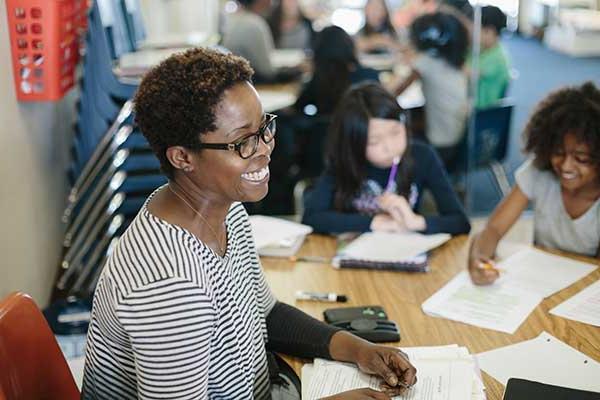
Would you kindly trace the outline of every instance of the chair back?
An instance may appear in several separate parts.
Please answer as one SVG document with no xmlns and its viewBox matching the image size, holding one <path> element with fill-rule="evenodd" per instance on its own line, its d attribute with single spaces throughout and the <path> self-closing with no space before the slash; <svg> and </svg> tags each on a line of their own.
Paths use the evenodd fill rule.
<svg viewBox="0 0 600 400">
<path fill-rule="evenodd" d="M 461 173 L 466 171 L 469 151 L 471 152 L 473 159 L 473 168 L 481 168 L 488 167 L 494 162 L 502 162 L 506 156 L 508 147 L 512 114 L 514 106 L 510 100 L 505 99 L 494 105 L 486 108 L 476 109 L 475 114 L 474 144 L 472 149 L 468 149 L 468 133 L 460 144 L 457 158 L 451 164 L 447 166 L 450 173 Z"/>
<path fill-rule="evenodd" d="M 79 399 L 80 395 L 68 365 L 43 315 L 29 295 L 21 293 L 13 293 L 0 302 L 0 400 L 24 400 L 29 399 L 48 400 L 53 399 L 72 400 Z"/>
<path fill-rule="evenodd" d="M 483 109 L 476 110 L 475 123 L 475 138 L 474 155 L 475 165 L 479 167 L 487 166 L 492 161 L 503 161 L 507 152 L 513 105 L 507 102 L 504 102 L 497 105 Z"/>
</svg>

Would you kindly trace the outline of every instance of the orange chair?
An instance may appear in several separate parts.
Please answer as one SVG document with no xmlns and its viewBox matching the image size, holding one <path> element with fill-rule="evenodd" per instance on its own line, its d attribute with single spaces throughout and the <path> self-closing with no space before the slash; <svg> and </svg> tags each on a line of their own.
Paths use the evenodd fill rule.
<svg viewBox="0 0 600 400">
<path fill-rule="evenodd" d="M 22 293 L 13 293 L 0 302 L 0 400 L 48 400 L 52 399 L 71 400 L 79 399 L 80 395 L 67 363 L 43 315 L 30 296 Z"/>
</svg>

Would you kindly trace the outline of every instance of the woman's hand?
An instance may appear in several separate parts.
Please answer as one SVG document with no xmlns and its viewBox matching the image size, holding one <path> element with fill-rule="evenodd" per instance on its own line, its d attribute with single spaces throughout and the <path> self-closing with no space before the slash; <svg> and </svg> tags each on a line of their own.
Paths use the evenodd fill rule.
<svg viewBox="0 0 600 400">
<path fill-rule="evenodd" d="M 423 231 L 426 227 L 426 222 L 423 216 L 415 213 L 406 199 L 402 196 L 392 193 L 387 192 L 378 197 L 378 203 L 381 208 L 392 216 L 397 222 L 405 227 L 405 229 L 413 231 Z"/>
<path fill-rule="evenodd" d="M 381 377 L 384 381 L 382 388 L 387 395 L 392 396 L 402 393 L 416 382 L 416 369 L 409 361 L 406 355 L 399 350 L 391 347 L 376 345 L 345 331 L 341 331 L 333 334 L 330 344 L 330 355 L 335 360 L 355 363 L 361 371 Z"/>
<path fill-rule="evenodd" d="M 390 400 L 389 396 L 383 392 L 382 392 L 367 388 L 358 389 L 344 392 L 331 396 L 320 399 L 323 400 Z"/>
<path fill-rule="evenodd" d="M 369 374 L 380 376 L 384 381 L 382 388 L 387 395 L 394 396 L 401 394 L 416 383 L 416 368 L 410 363 L 406 354 L 396 348 L 369 343 L 361 347 L 357 353 L 355 362 L 362 371 Z"/>
</svg>

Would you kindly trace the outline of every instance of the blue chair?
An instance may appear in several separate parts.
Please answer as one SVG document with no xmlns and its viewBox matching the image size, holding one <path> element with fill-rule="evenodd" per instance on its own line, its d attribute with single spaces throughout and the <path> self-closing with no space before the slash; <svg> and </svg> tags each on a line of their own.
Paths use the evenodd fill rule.
<svg viewBox="0 0 600 400">
<path fill-rule="evenodd" d="M 138 49 L 141 43 L 146 37 L 146 31 L 141 10 L 141 6 L 139 0 L 120 0 L 120 8 L 125 20 L 128 35 L 132 48 L 136 50 Z"/>
<path fill-rule="evenodd" d="M 466 175 L 470 160 L 472 168 L 485 168 L 489 170 L 500 193 L 504 196 L 511 190 L 502 163 L 506 157 L 509 141 L 511 121 L 514 105 L 509 99 L 504 99 L 494 106 L 475 110 L 474 132 L 472 132 L 472 148 L 469 149 L 468 133 L 459 145 L 458 156 L 447 168 L 449 173 L 455 178 Z"/>
</svg>

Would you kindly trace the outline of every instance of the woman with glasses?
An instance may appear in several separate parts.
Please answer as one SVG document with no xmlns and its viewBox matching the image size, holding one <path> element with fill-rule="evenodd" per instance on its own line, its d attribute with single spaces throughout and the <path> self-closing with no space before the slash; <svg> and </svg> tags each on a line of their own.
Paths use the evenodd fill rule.
<svg viewBox="0 0 600 400">
<path fill-rule="evenodd" d="M 295 386 L 274 384 L 269 376 L 275 376 L 268 350 L 307 358 L 320 357 L 356 363 L 364 372 L 380 375 L 386 382 L 385 393 L 366 389 L 335 395 L 331 399 L 386 399 L 415 383 L 415 369 L 397 349 L 375 345 L 313 319 L 297 309 L 276 301 L 266 282 L 255 247 L 247 214 L 241 202 L 261 200 L 268 191 L 270 157 L 275 143 L 276 117 L 263 112 L 257 93 L 250 82 L 253 72 L 246 59 L 206 49 L 194 49 L 171 57 L 149 72 L 142 81 L 136 96 L 136 119 L 170 181 L 152 194 L 122 237 L 106 265 L 97 286 L 88 337 L 83 392 L 84 399 L 298 399 Z"/>
<path fill-rule="evenodd" d="M 580 86 L 568 87 L 555 91 L 542 100 L 532 115 L 524 131 L 525 149 L 529 157 L 515 173 L 516 184 L 511 191 L 494 210 L 483 231 L 477 234 L 471 244 L 468 267 L 473 283 L 484 285 L 492 283 L 499 277 L 499 272 L 493 265 L 493 259 L 499 242 L 531 202 L 534 210 L 534 242 L 540 246 L 600 258 L 600 91 L 591 81 Z"/>
</svg>

